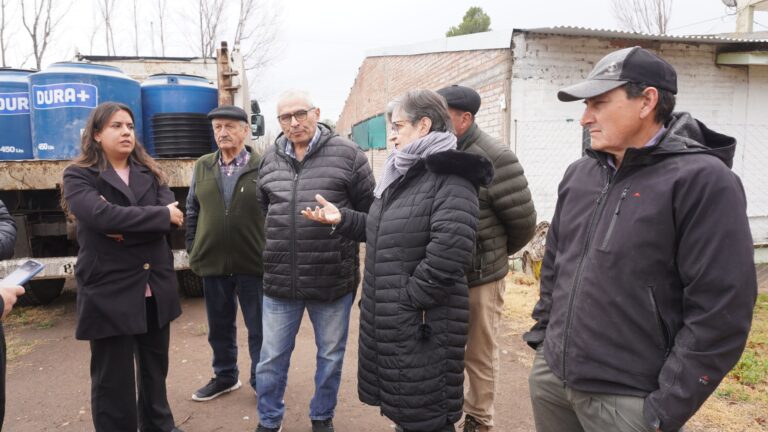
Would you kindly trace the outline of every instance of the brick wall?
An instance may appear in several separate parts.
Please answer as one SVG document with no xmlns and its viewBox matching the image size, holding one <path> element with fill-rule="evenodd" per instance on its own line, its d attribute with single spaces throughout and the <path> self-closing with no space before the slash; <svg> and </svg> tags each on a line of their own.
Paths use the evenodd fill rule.
<svg viewBox="0 0 768 432">
<path fill-rule="evenodd" d="M 382 113 L 389 101 L 411 89 L 424 88 L 435 90 L 451 84 L 459 84 L 474 88 L 481 96 L 483 102 L 477 116 L 477 124 L 487 132 L 505 141 L 509 137 L 506 105 L 509 103 L 506 89 L 511 66 L 511 52 L 507 49 L 490 49 L 484 50 L 436 53 L 402 56 L 367 57 L 361 66 L 336 126 L 337 132 L 341 135 L 348 136 L 351 132 L 352 126 L 366 119 Z M 390 148 L 386 150 L 371 150 L 367 153 L 375 173 L 378 177 Z"/>
</svg>

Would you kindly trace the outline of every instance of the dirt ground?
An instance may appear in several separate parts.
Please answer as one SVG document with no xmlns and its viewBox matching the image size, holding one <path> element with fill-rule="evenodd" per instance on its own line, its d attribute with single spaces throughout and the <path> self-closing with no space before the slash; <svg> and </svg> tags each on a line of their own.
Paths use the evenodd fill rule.
<svg viewBox="0 0 768 432">
<path fill-rule="evenodd" d="M 75 313 L 74 294 L 66 293 L 52 304 L 29 313 L 25 324 L 16 324 L 5 330 L 9 345 L 22 354 L 8 362 L 5 431 L 19 432 L 66 431 L 92 431 L 89 395 L 89 348 L 87 342 L 74 340 Z M 170 401 L 177 424 L 187 432 L 254 431 L 258 422 L 255 397 L 249 386 L 209 402 L 198 403 L 191 400 L 191 394 L 211 377 L 210 350 L 206 338 L 206 320 L 203 299 L 182 299 L 183 314 L 172 326 L 168 388 Z M 521 340 L 519 327 L 510 321 L 503 325 L 501 342 L 501 383 L 496 404 L 497 432 L 533 431 L 530 403 L 528 399 L 527 376 L 533 353 Z M 313 391 L 315 345 L 309 318 L 304 318 L 292 359 L 285 399 L 287 408 L 283 432 L 307 432 L 311 430 L 307 408 Z M 357 398 L 356 386 L 358 311 L 354 306 L 335 423 L 337 431 L 394 431 L 394 424 L 379 414 L 378 408 L 363 405 Z M 241 348 L 239 358 L 241 373 L 248 370 L 247 350 Z M 246 347 L 244 325 L 239 322 L 238 346 Z M 245 383 L 248 377 L 243 375 L 240 379 Z"/>
</svg>

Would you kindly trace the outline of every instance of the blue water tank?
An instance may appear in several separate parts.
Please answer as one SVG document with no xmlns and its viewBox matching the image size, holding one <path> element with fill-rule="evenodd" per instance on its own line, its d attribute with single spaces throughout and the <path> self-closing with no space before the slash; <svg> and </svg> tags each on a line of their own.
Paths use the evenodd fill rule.
<svg viewBox="0 0 768 432">
<path fill-rule="evenodd" d="M 218 89 L 206 79 L 198 76 L 166 74 L 158 74 L 150 77 L 141 84 L 145 144 L 152 155 L 160 157 L 197 156 L 210 152 L 215 146 L 207 113 L 218 106 Z"/>
<path fill-rule="evenodd" d="M 142 141 L 141 85 L 123 73 L 120 69 L 111 66 L 85 63 L 61 62 L 52 64 L 46 70 L 29 75 L 29 84 L 31 108 L 32 138 L 34 157 L 41 159 L 71 159 L 79 153 L 81 134 L 90 113 L 98 104 L 109 101 L 123 103 L 133 111 L 137 140 Z"/>
<path fill-rule="evenodd" d="M 33 159 L 31 133 L 28 76 L 34 71 L 14 69 L 0 69 L 0 132 L 0 160 Z"/>
</svg>

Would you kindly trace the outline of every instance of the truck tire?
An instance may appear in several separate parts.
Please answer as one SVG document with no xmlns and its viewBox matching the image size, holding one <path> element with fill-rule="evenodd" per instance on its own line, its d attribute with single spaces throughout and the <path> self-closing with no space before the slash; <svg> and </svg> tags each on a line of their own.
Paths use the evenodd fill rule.
<svg viewBox="0 0 768 432">
<path fill-rule="evenodd" d="M 65 279 L 49 279 L 33 280 L 25 285 L 26 294 L 18 298 L 17 305 L 23 307 L 45 305 L 50 303 L 54 300 L 59 297 L 64 287 Z"/>
<path fill-rule="evenodd" d="M 176 272 L 180 291 L 185 297 L 202 297 L 204 296 L 202 279 L 190 270 L 181 270 Z"/>
</svg>

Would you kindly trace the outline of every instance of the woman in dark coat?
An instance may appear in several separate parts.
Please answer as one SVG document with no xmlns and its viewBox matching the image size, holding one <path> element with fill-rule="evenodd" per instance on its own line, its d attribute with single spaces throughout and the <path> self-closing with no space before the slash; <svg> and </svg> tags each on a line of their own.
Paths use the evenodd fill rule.
<svg viewBox="0 0 768 432">
<path fill-rule="evenodd" d="M 108 102 L 99 105 L 90 115 L 81 139 L 81 154 L 64 170 L 62 207 L 76 220 L 79 249 L 75 273 L 78 285 L 77 306 L 78 317 L 76 339 L 91 341 L 91 401 L 93 421 L 97 432 L 177 431 L 166 395 L 170 322 L 181 314 L 171 251 L 166 238 L 172 225 L 182 225 L 183 217 L 160 169 L 136 140 L 133 113 L 126 105 Z"/>
<path fill-rule="evenodd" d="M 465 270 L 471 259 L 478 220 L 477 185 L 489 183 L 493 175 L 490 162 L 481 156 L 458 151 L 444 98 L 427 89 L 409 92 L 388 106 L 387 117 L 391 124 L 390 139 L 396 148 L 388 158 L 374 193 L 376 198 L 367 215 L 346 208 L 339 210 L 319 195 L 318 200 L 324 208 L 307 209 L 302 213 L 311 220 L 335 224 L 335 232 L 351 238 L 366 241 L 364 284 L 361 301 L 358 378 L 359 398 L 365 403 L 382 407 L 380 412 L 396 423 L 398 431 L 453 431 L 462 414 L 464 354 L 468 321 L 468 291 Z"/>
</svg>

